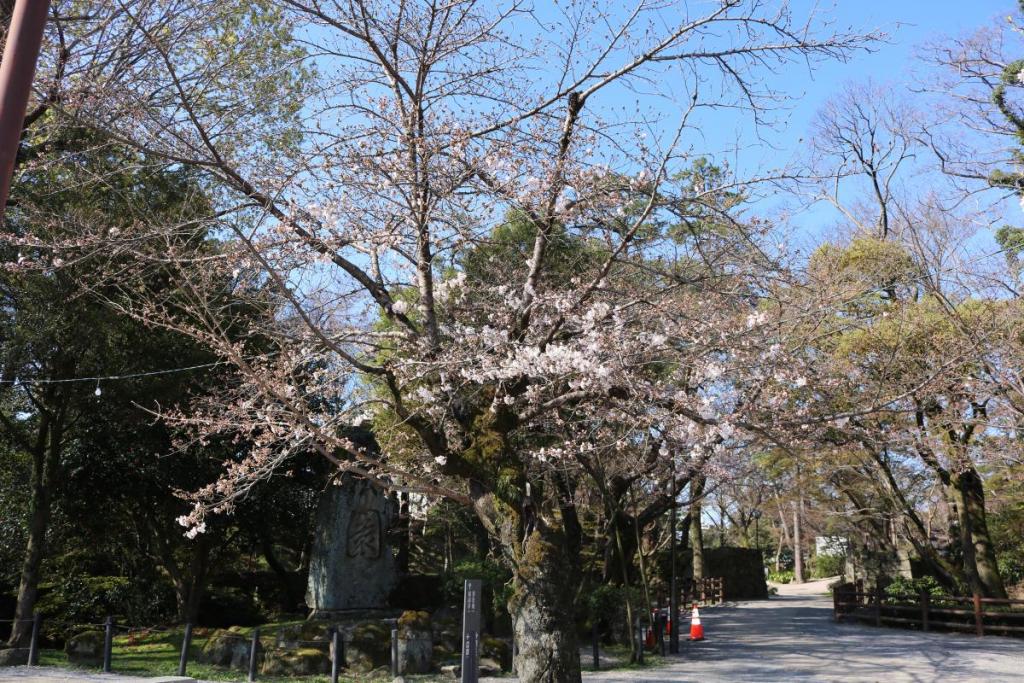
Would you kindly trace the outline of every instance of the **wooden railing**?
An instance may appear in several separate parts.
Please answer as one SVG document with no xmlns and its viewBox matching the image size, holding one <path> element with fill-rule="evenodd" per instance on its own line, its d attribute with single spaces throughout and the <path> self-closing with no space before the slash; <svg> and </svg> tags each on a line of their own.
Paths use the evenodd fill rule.
<svg viewBox="0 0 1024 683">
<path fill-rule="evenodd" d="M 913 597 L 894 599 L 877 590 L 870 592 L 858 590 L 850 584 L 836 586 L 833 592 L 835 621 L 850 619 L 871 623 L 877 626 L 890 625 L 907 628 L 919 628 L 924 631 L 935 629 L 973 632 L 980 636 L 991 634 L 1024 636 L 1024 600 L 983 598 L 978 595 L 968 596 L 933 596 L 924 591 Z"/>
<path fill-rule="evenodd" d="M 701 579 L 691 579 L 683 582 L 681 588 L 681 605 L 685 607 L 695 602 L 701 605 L 721 604 L 724 600 L 724 577 L 709 577 Z"/>
</svg>

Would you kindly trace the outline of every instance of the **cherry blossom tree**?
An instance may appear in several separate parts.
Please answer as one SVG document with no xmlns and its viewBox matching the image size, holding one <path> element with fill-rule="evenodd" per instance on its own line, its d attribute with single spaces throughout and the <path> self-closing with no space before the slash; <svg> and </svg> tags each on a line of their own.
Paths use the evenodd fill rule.
<svg viewBox="0 0 1024 683">
<path fill-rule="evenodd" d="M 237 368 L 234 382 L 184 412 L 164 415 L 197 441 L 228 436 L 248 445 L 217 480 L 194 494 L 195 510 L 181 521 L 193 535 L 203 532 L 206 514 L 224 512 L 293 454 L 311 452 L 384 487 L 440 495 L 472 506 L 514 572 L 513 613 L 521 681 L 573 681 L 581 677 L 572 616 L 580 530 L 575 503 L 599 459 L 676 459 L 676 471 L 702 466 L 718 451 L 758 434 L 773 439 L 780 396 L 806 382 L 785 355 L 787 329 L 774 305 L 788 271 L 763 243 L 772 225 L 735 215 L 733 200 L 747 185 L 733 173 L 693 172 L 690 134 L 721 110 L 739 108 L 764 125 L 777 98 L 761 79 L 789 63 L 841 58 L 868 45 L 875 36 L 834 32 L 818 15 L 797 21 L 787 3 L 729 0 L 698 6 L 644 0 L 629 8 L 570 2 L 544 9 L 525 3 L 282 0 L 237 4 L 197 0 L 118 2 L 117 30 L 144 45 L 131 61 L 96 67 L 76 115 L 112 138 L 159 158 L 204 170 L 219 201 L 210 220 L 227 242 L 214 257 L 196 259 L 174 245 L 180 226 L 143 223 L 114 235 L 97 225 L 74 243 L 56 247 L 58 259 L 89 252 L 131 252 L 139 234 L 167 233 L 165 254 L 137 254 L 135 273 L 117 272 L 125 294 L 111 301 L 139 320 L 188 333 Z M 159 264 L 180 286 L 167 300 L 131 296 L 131 280 Z M 382 455 L 368 454 L 345 437 L 346 425 L 372 421 Z M 232 307 L 250 297 L 244 315 Z"/>
</svg>

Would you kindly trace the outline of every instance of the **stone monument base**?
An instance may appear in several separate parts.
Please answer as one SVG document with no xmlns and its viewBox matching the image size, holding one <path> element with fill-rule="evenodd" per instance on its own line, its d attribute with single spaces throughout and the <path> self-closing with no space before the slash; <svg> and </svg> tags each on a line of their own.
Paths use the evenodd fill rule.
<svg viewBox="0 0 1024 683">
<path fill-rule="evenodd" d="M 360 609 L 315 609 L 310 611 L 307 621 L 323 621 L 341 624 L 366 621 L 382 621 L 397 620 L 404 610 L 391 608 L 362 608 Z"/>
</svg>

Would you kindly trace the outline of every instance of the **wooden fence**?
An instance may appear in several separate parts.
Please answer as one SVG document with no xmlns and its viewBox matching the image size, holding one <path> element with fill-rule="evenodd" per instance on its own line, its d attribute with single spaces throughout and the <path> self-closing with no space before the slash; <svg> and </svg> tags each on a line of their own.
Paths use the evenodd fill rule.
<svg viewBox="0 0 1024 683">
<path fill-rule="evenodd" d="M 681 584 L 681 598 L 680 605 L 684 607 L 696 602 L 701 605 L 710 605 L 719 604 L 724 601 L 724 577 L 709 577 L 701 579 L 689 579 Z"/>
<path fill-rule="evenodd" d="M 888 625 L 907 628 L 918 628 L 923 631 L 942 630 L 973 632 L 980 637 L 986 634 L 1024 636 L 1024 600 L 983 598 L 978 595 L 968 596 L 933 596 L 924 590 L 916 596 L 895 599 L 878 590 L 871 592 L 860 590 L 852 584 L 842 584 L 833 590 L 835 621 L 847 619 L 871 623 L 877 626 Z"/>
</svg>

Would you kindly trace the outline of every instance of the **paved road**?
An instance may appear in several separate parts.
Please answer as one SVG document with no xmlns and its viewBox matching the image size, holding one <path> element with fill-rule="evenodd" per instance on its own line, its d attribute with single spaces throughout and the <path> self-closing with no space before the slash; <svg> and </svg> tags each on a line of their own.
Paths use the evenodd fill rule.
<svg viewBox="0 0 1024 683">
<path fill-rule="evenodd" d="M 6 667 L 0 669 L 0 683 L 167 683 L 190 682 L 194 679 L 174 677 L 145 678 L 79 671 L 53 667 Z"/>
<path fill-rule="evenodd" d="M 727 681 L 748 681 L 762 683 L 798 681 L 913 682 L 1024 682 L 1024 642 L 1014 639 L 917 632 L 852 624 L 835 624 L 831 619 L 831 598 L 809 594 L 815 587 L 790 589 L 789 594 L 762 601 L 713 608 L 701 611 L 707 639 L 699 643 L 686 643 L 681 657 L 663 670 L 638 672 L 612 672 L 588 675 L 584 679 L 608 683 L 646 681 L 723 683 Z"/>
</svg>

